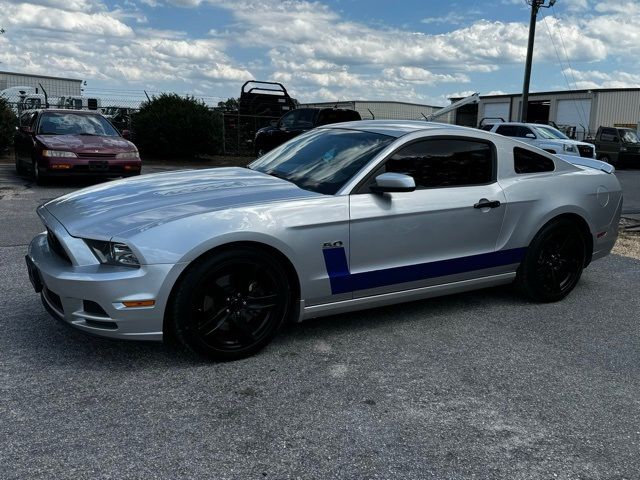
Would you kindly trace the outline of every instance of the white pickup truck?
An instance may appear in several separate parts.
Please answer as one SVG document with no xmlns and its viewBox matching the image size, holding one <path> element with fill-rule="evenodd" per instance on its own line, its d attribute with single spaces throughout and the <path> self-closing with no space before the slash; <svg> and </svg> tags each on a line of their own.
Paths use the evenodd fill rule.
<svg viewBox="0 0 640 480">
<path fill-rule="evenodd" d="M 511 137 L 515 137 L 522 141 L 526 142 L 551 153 L 558 154 L 578 156 L 589 158 L 596 158 L 595 150 L 595 146 L 591 144 L 570 139 L 560 131 L 548 125 L 529 123 L 505 122 L 492 125 L 489 131 L 502 135 Z"/>
</svg>

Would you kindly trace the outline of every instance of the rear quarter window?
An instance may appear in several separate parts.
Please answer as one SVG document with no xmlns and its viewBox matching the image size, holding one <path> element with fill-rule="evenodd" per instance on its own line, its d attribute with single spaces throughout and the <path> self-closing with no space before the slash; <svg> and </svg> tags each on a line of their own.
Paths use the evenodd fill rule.
<svg viewBox="0 0 640 480">
<path fill-rule="evenodd" d="M 513 152 L 514 156 L 514 169 L 517 174 L 528 174 L 535 173 L 550 172 L 555 170 L 555 165 L 554 161 L 544 156 L 519 147 L 515 147 Z"/>
</svg>

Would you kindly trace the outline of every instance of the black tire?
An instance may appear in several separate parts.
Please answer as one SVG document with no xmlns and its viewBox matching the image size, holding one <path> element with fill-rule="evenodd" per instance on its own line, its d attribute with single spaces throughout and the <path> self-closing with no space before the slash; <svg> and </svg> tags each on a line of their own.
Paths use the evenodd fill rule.
<svg viewBox="0 0 640 480">
<path fill-rule="evenodd" d="M 25 175 L 25 169 L 21 162 L 19 161 L 18 156 L 18 155 L 14 153 L 15 159 L 15 168 L 18 175 Z"/>
<path fill-rule="evenodd" d="M 620 162 L 616 160 L 617 161 L 612 161 L 610 157 L 607 155 L 602 155 L 600 158 L 601 161 L 608 163 L 618 169 L 620 169 Z"/>
<path fill-rule="evenodd" d="M 33 179 L 36 185 L 41 186 L 46 185 L 47 181 L 47 177 L 41 173 L 41 172 L 38 166 L 37 161 L 33 161 L 32 166 L 32 173 Z"/>
<path fill-rule="evenodd" d="M 255 354 L 270 342 L 285 322 L 292 309 L 293 298 L 287 273 L 281 264 L 272 257 L 252 248 L 237 248 L 213 254 L 191 266 L 178 285 L 172 302 L 168 307 L 168 325 L 170 332 L 179 343 L 198 354 L 207 358 L 220 361 L 228 361 L 244 358 Z"/>
<path fill-rule="evenodd" d="M 516 282 L 523 292 L 534 301 L 543 302 L 553 302 L 561 300 L 569 294 L 578 283 L 585 265 L 586 249 L 585 239 L 577 225 L 569 219 L 557 219 L 544 226 L 533 239 L 519 268 Z"/>
</svg>

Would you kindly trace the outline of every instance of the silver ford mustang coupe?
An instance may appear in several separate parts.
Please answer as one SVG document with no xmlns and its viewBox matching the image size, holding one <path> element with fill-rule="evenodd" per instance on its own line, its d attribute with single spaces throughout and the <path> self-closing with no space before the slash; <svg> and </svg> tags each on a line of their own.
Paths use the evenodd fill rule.
<svg viewBox="0 0 640 480">
<path fill-rule="evenodd" d="M 284 323 L 515 282 L 530 299 L 543 302 L 558 301 L 571 292 L 589 263 L 608 254 L 616 241 L 622 202 L 621 187 L 609 164 L 577 157 L 562 158 L 513 139 L 474 129 L 434 123 L 405 121 L 361 121 L 323 126 L 299 136 L 243 168 L 218 168 L 153 174 L 94 186 L 51 200 L 36 210 L 47 229 L 32 240 L 26 259 L 30 278 L 50 314 L 85 332 L 118 339 L 159 340 L 168 335 L 196 352 L 219 361 L 250 356 L 268 343 Z"/>
</svg>

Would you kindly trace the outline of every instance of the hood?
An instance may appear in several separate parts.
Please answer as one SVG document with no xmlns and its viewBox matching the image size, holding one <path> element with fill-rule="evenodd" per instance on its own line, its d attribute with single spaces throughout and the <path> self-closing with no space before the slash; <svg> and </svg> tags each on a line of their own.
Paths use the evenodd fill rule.
<svg viewBox="0 0 640 480">
<path fill-rule="evenodd" d="M 148 228 L 180 218 L 218 210 L 282 200 L 301 198 L 320 195 L 299 188 L 290 182 L 248 169 L 231 167 L 200 170 L 186 170 L 146 175 L 102 184 L 65 195 L 49 202 L 42 206 L 60 221 L 72 236 L 106 240 L 132 229 Z"/>
<path fill-rule="evenodd" d="M 134 144 L 123 138 L 118 136 L 103 136 L 81 135 L 38 135 L 36 138 L 41 144 L 47 148 L 59 150 L 66 150 L 78 153 L 86 152 L 94 153 L 98 150 L 102 153 L 113 153 L 128 152 L 137 150 Z"/>
<path fill-rule="evenodd" d="M 589 143 L 584 142 L 571 139 L 545 139 L 544 141 L 562 144 L 573 145 L 580 145 L 585 146 L 594 147 L 594 145 Z"/>
</svg>

